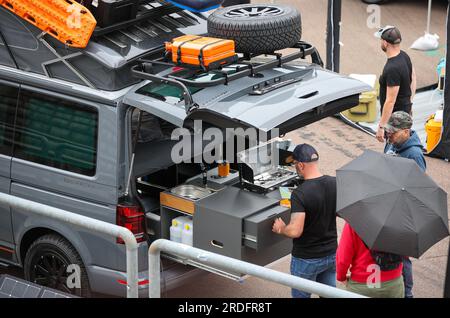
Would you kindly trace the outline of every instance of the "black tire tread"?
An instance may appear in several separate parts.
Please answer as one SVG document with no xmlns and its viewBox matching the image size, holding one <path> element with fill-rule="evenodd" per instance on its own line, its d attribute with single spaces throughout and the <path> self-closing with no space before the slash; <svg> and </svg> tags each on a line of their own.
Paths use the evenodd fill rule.
<svg viewBox="0 0 450 318">
<path fill-rule="evenodd" d="M 263 19 L 259 19 L 239 21 L 226 18 L 224 14 L 228 11 L 224 9 L 214 12 L 208 19 L 208 32 L 210 36 L 235 40 L 236 51 L 240 53 L 254 53 L 258 54 L 269 53 L 289 47 L 298 42 L 301 38 L 302 32 L 301 17 L 298 11 L 289 8 L 288 12 L 284 15 Z"/>
<path fill-rule="evenodd" d="M 80 266 L 81 274 L 81 297 L 90 297 L 91 295 L 88 276 L 83 262 L 79 254 L 73 246 L 66 239 L 61 236 L 57 234 L 47 234 L 36 239 L 30 246 L 25 255 L 24 268 L 25 279 L 30 280 L 30 273 L 29 269 L 31 265 L 30 263 L 32 258 L 32 252 L 42 244 L 52 245 L 59 249 L 62 252 L 71 260 L 72 264 L 76 264 Z"/>
</svg>

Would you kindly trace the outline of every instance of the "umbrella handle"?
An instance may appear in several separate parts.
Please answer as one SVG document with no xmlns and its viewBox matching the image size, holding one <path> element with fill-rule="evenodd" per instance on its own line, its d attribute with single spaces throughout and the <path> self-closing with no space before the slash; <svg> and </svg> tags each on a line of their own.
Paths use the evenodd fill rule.
<svg viewBox="0 0 450 318">
<path fill-rule="evenodd" d="M 427 25 L 427 31 L 428 35 L 430 33 L 431 17 L 432 1 L 433 0 L 429 0 L 428 3 L 428 8 Z"/>
</svg>

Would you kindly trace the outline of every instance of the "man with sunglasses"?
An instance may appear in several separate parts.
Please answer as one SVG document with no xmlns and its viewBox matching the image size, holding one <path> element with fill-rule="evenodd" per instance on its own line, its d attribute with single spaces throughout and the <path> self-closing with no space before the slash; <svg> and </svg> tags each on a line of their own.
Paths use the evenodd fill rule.
<svg viewBox="0 0 450 318">
<path fill-rule="evenodd" d="M 384 67 L 382 75 L 380 77 L 380 93 L 381 117 L 377 131 L 376 137 L 379 142 L 384 142 L 384 138 L 385 126 L 392 113 L 398 111 L 403 111 L 412 114 L 412 101 L 414 97 L 416 89 L 416 75 L 410 58 L 407 53 L 401 50 L 400 45 L 402 41 L 402 37 L 400 31 L 395 26 L 386 26 L 375 33 L 375 36 L 381 40 L 381 48 L 386 55 L 388 59 Z"/>
<path fill-rule="evenodd" d="M 385 127 L 387 143 L 384 151 L 386 154 L 390 154 L 414 160 L 424 172 L 426 169 L 426 162 L 423 153 L 423 147 L 418 135 L 412 128 L 412 118 L 408 113 L 401 111 L 393 113 Z M 413 298 L 412 287 L 413 289 L 413 279 L 412 264 L 409 258 L 405 257 L 403 261 L 403 278 L 405 286 L 405 298 Z"/>
<path fill-rule="evenodd" d="M 296 147 L 289 161 L 294 164 L 298 174 L 303 177 L 305 181 L 291 194 L 291 218 L 289 224 L 285 224 L 281 218 L 276 219 L 273 225 L 273 232 L 293 239 L 293 244 L 291 264 L 291 274 L 296 276 L 336 287 L 336 257 L 337 241 L 336 218 L 336 178 L 322 174 L 319 168 L 319 156 L 316 150 L 309 144 L 303 144 Z M 292 298 L 310 298 L 310 293 L 293 289 Z"/>
</svg>

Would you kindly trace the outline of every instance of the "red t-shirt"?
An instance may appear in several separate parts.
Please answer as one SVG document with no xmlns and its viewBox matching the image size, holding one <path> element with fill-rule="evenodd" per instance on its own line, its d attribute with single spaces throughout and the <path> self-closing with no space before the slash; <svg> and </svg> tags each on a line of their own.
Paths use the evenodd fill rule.
<svg viewBox="0 0 450 318">
<path fill-rule="evenodd" d="M 347 271 L 350 269 L 352 280 L 359 283 L 366 283 L 369 277 L 374 274 L 375 271 L 373 267 L 369 268 L 370 265 L 374 265 L 375 263 L 371 255 L 370 250 L 366 247 L 364 243 L 347 222 L 344 227 L 337 251 L 336 258 L 336 263 L 337 281 L 346 281 Z M 381 282 L 389 281 L 399 278 L 402 274 L 403 265 L 401 263 L 397 269 L 389 271 L 380 271 L 380 278 Z"/>
</svg>

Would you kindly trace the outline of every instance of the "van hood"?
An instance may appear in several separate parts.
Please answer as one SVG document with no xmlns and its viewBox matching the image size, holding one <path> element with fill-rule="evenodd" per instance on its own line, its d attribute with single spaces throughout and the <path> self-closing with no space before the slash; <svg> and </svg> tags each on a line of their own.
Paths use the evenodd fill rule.
<svg viewBox="0 0 450 318">
<path fill-rule="evenodd" d="M 195 93 L 193 97 L 196 107 L 187 112 L 183 101 L 176 104 L 169 104 L 160 100 L 135 93 L 143 84 L 139 86 L 128 94 L 124 99 L 125 103 L 151 113 L 178 126 L 192 126 L 195 120 L 200 120 L 213 126 L 221 128 L 253 127 L 266 132 L 278 127 L 280 135 L 358 105 L 360 93 L 371 90 L 370 86 L 356 79 L 325 70 L 318 65 L 306 63 L 296 65 L 286 65 L 261 72 L 255 77 L 246 77 L 231 82 L 226 85 L 220 85 L 203 89 Z"/>
</svg>

